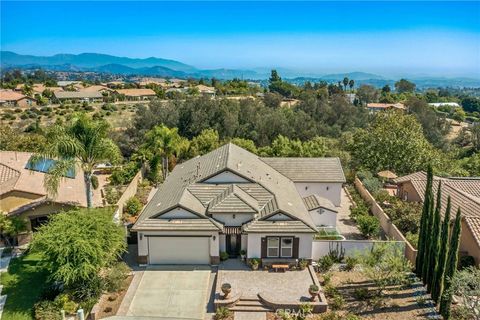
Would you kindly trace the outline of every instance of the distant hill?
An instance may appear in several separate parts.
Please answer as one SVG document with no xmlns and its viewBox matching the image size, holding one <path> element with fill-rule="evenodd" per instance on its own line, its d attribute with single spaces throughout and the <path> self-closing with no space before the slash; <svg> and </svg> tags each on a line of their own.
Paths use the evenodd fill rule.
<svg viewBox="0 0 480 320">
<path fill-rule="evenodd" d="M 346 77 L 355 81 L 366 80 L 386 80 L 386 78 L 376 74 L 361 72 L 352 72 L 348 73 L 328 74 L 320 77 L 320 79 L 328 80 L 333 81 L 341 81 Z"/>
<path fill-rule="evenodd" d="M 2 66 L 16 66 L 35 65 L 49 67 L 57 65 L 63 65 L 68 64 L 76 66 L 80 68 L 94 68 L 110 64 L 121 65 L 132 68 L 163 67 L 178 71 L 189 72 L 195 72 L 196 68 L 192 66 L 173 60 L 150 57 L 145 59 L 138 59 L 93 53 L 84 53 L 76 55 L 72 54 L 59 54 L 51 56 L 44 56 L 22 55 L 7 51 L 1 51 L 0 54 L 1 62 Z"/>
</svg>

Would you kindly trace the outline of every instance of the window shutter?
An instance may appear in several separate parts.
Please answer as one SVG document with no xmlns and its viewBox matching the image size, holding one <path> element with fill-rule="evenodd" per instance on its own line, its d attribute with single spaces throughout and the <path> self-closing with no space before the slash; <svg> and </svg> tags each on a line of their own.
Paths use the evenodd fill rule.
<svg viewBox="0 0 480 320">
<path fill-rule="evenodd" d="M 293 258 L 298 259 L 299 257 L 299 238 L 295 237 L 293 240 Z"/>
<path fill-rule="evenodd" d="M 267 239 L 265 238 L 261 238 L 261 258 L 266 258 L 267 256 Z"/>
</svg>

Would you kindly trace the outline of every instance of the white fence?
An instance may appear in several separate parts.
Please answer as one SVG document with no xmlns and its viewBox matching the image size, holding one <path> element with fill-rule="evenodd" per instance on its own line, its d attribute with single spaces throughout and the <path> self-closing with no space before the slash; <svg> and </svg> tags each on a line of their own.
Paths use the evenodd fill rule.
<svg viewBox="0 0 480 320">
<path fill-rule="evenodd" d="M 405 243 L 400 241 L 386 241 L 364 240 L 314 240 L 312 246 L 312 259 L 317 260 L 322 257 L 329 254 L 330 251 L 335 250 L 345 250 L 345 256 L 355 256 L 360 255 L 366 251 L 371 249 L 376 244 L 393 243 L 397 246 L 403 251 L 405 247 Z"/>
</svg>

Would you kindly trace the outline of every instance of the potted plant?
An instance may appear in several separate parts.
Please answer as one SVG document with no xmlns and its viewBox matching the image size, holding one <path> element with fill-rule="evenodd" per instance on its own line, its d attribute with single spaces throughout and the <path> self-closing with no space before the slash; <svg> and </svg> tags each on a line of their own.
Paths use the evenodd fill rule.
<svg viewBox="0 0 480 320">
<path fill-rule="evenodd" d="M 315 301 L 316 296 L 318 295 L 319 291 L 320 290 L 318 285 L 312 284 L 309 288 L 309 292 L 312 297 L 311 301 Z"/>
<path fill-rule="evenodd" d="M 222 292 L 224 293 L 224 297 L 222 298 L 227 299 L 229 294 L 230 294 L 231 290 L 231 284 L 227 283 L 223 283 L 221 287 Z"/>
<path fill-rule="evenodd" d="M 240 256 L 243 261 L 246 259 L 246 251 L 242 249 L 241 251 L 240 249 Z"/>
<path fill-rule="evenodd" d="M 305 270 L 308 264 L 308 261 L 305 259 L 301 259 L 299 262 L 299 269 L 301 270 Z"/>
<path fill-rule="evenodd" d="M 250 263 L 252 270 L 258 270 L 259 266 L 259 259 L 257 258 L 252 258 L 250 262 Z"/>
</svg>

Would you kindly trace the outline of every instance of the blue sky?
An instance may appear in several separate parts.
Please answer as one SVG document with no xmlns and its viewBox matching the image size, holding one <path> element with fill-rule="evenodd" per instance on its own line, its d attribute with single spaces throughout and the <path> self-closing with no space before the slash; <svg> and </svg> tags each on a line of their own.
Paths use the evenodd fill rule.
<svg viewBox="0 0 480 320">
<path fill-rule="evenodd" d="M 49 55 L 60 53 L 94 52 L 133 57 L 146 57 L 153 56 L 178 60 L 202 68 L 232 68 L 281 67 L 314 72 L 340 72 L 357 71 L 374 72 L 386 75 L 480 75 L 480 2 L 391 2 L 221 2 L 196 2 L 62 1 L 47 2 L 5 1 L 1 0 L 1 49 L 24 54 Z"/>
</svg>

